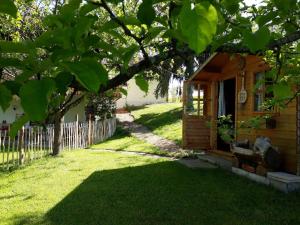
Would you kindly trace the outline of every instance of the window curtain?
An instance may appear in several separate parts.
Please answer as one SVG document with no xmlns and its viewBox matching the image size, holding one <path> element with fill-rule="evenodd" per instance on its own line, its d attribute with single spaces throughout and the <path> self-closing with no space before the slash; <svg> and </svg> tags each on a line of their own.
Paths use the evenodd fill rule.
<svg viewBox="0 0 300 225">
<path fill-rule="evenodd" d="M 264 73 L 258 73 L 256 74 L 255 75 L 255 83 L 257 90 L 256 88 L 255 99 L 255 103 L 254 110 L 257 111 L 262 111 L 261 107 L 265 99 L 264 98 L 265 93 L 264 86 L 265 80 Z"/>
<path fill-rule="evenodd" d="M 218 117 L 225 115 L 226 115 L 225 101 L 224 90 L 224 81 L 220 81 L 219 84 L 219 90 L 218 105 Z"/>
</svg>

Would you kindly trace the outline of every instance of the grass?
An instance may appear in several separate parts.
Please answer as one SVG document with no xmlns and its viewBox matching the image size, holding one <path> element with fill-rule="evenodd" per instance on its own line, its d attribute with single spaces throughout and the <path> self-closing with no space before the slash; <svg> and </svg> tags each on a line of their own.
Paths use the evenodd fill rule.
<svg viewBox="0 0 300 225">
<path fill-rule="evenodd" d="M 108 225 L 201 225 L 277 225 L 300 224 L 300 193 L 284 194 L 267 187 L 256 184 L 248 180 L 218 169 L 207 170 L 201 169 L 189 169 L 173 161 L 142 156 L 126 155 L 119 153 L 84 150 L 79 150 L 71 152 L 65 152 L 61 157 L 42 159 L 23 169 L 8 173 L 0 174 L 0 224 L 27 224 L 34 225 L 38 224 L 61 225 L 95 225 L 99 224 Z"/>
<path fill-rule="evenodd" d="M 162 104 L 147 105 L 142 108 L 130 111 L 134 117 L 136 122 L 144 125 L 150 129 L 154 133 L 167 139 L 175 141 L 177 144 L 181 145 L 182 141 L 182 103 L 166 103 Z"/>
<path fill-rule="evenodd" d="M 7 149 L 5 150 L 1 149 L 0 154 L 0 171 L 12 170 L 17 168 L 18 167 L 19 153 L 17 150 L 12 149 L 8 151 Z M 29 150 L 31 151 L 26 150 L 24 157 L 25 164 L 35 159 L 38 159 L 45 156 L 49 155 L 49 152 L 46 150 Z"/>
<path fill-rule="evenodd" d="M 159 155 L 167 155 L 167 152 L 159 149 L 159 148 L 146 142 L 132 136 L 125 130 L 119 127 L 118 126 L 115 135 L 104 142 L 97 144 L 92 146 L 92 149 L 106 149 L 110 150 L 123 151 L 138 152 L 154 154 Z"/>
</svg>

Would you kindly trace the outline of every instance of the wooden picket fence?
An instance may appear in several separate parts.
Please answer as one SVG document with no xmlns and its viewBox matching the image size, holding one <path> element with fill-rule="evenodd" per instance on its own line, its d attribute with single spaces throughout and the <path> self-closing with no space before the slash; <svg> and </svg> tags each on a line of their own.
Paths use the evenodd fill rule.
<svg viewBox="0 0 300 225">
<path fill-rule="evenodd" d="M 15 137 L 11 138 L 7 130 L 1 131 L 0 129 L 0 170 L 8 170 L 31 162 L 46 156 L 52 153 L 54 133 L 54 129 L 53 125 L 49 125 L 46 127 L 28 127 L 21 129 Z M 116 117 L 100 121 L 91 121 L 83 123 L 74 122 L 70 123 L 63 123 L 62 126 L 61 150 L 70 150 L 89 147 L 91 145 L 105 140 L 113 135 L 116 129 Z"/>
</svg>

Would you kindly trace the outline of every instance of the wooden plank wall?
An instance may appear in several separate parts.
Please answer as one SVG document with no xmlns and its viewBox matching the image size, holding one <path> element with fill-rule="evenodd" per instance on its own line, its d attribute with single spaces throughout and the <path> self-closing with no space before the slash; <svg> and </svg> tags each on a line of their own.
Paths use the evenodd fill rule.
<svg viewBox="0 0 300 225">
<path fill-rule="evenodd" d="M 296 106 L 297 118 L 297 132 L 296 136 L 297 140 L 296 144 L 297 150 L 297 173 L 298 177 L 300 174 L 300 96 L 298 96 L 297 99 L 297 104 L 296 102 L 297 108 Z"/>
<path fill-rule="evenodd" d="M 277 124 L 275 129 L 267 129 L 262 125 L 261 129 L 256 130 L 246 129 L 237 129 L 237 140 L 249 139 L 253 143 L 257 136 L 265 136 L 270 138 L 274 146 L 278 146 L 283 158 L 283 162 L 282 169 L 288 172 L 296 173 L 297 167 L 297 150 L 296 127 L 296 101 L 294 101 L 289 104 L 287 108 L 279 111 L 278 113 L 274 114 Z M 254 111 L 254 96 L 253 92 L 254 88 L 254 75 L 258 72 L 264 71 L 266 69 L 266 66 L 261 64 L 256 57 L 247 57 L 247 62 L 245 80 L 245 88 L 248 92 L 248 96 L 247 100 L 245 104 L 237 104 L 236 112 L 237 128 L 240 121 L 244 121 L 254 116 L 260 115 L 262 114 Z M 232 63 L 223 70 L 224 74 L 235 74 L 237 82 L 237 93 L 241 88 L 241 78 L 239 75 L 236 64 Z"/>
<path fill-rule="evenodd" d="M 183 148 L 194 149 L 199 149 L 203 150 L 211 148 L 210 147 L 210 129 L 207 123 L 210 119 L 210 118 L 195 116 L 187 115 L 183 115 Z"/>
</svg>

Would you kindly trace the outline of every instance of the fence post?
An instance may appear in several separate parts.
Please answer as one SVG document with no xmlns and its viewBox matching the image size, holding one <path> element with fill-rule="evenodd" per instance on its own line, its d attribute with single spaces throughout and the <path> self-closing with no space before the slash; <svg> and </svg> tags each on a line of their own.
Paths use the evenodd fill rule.
<svg viewBox="0 0 300 225">
<path fill-rule="evenodd" d="M 19 165 L 23 165 L 24 163 L 24 144 L 23 146 L 24 142 L 24 127 L 22 127 L 19 133 L 18 146 L 19 150 L 18 148 L 19 156 Z"/>
<path fill-rule="evenodd" d="M 92 116 L 90 113 L 88 116 L 88 145 L 89 147 L 92 143 Z"/>
<path fill-rule="evenodd" d="M 75 136 L 75 148 L 79 148 L 79 116 L 80 115 L 76 114 L 76 126 L 75 133 L 76 131 Z"/>
<path fill-rule="evenodd" d="M 61 134 L 60 141 L 60 147 L 58 147 L 62 150 L 63 150 L 65 146 L 64 139 L 64 134 L 65 136 L 64 131 L 64 115 L 61 119 L 61 123 L 60 124 L 61 128 L 59 129 L 61 129 L 60 136 Z"/>
</svg>

